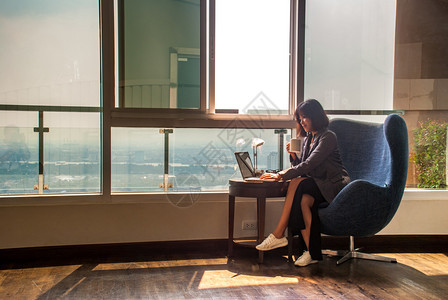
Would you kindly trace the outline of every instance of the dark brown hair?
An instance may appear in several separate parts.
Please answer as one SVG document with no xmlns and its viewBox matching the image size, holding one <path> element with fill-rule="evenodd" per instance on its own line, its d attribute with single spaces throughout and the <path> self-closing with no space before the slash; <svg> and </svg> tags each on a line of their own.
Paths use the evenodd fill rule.
<svg viewBox="0 0 448 300">
<path fill-rule="evenodd" d="M 309 99 L 300 103 L 297 108 L 295 112 L 295 118 L 300 125 L 300 114 L 310 119 L 311 121 L 311 126 L 313 131 L 318 131 L 325 128 L 329 126 L 329 120 L 321 104 L 315 99 Z M 303 129 L 301 125 L 301 132 Z"/>
</svg>

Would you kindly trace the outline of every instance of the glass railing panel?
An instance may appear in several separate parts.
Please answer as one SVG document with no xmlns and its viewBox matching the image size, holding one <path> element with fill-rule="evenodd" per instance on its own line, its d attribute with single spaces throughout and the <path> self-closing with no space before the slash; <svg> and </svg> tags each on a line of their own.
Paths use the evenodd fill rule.
<svg viewBox="0 0 448 300">
<path fill-rule="evenodd" d="M 111 149 L 111 181 L 112 192 L 147 192 L 164 191 L 160 186 L 164 179 L 164 155 L 165 135 L 160 133 L 159 129 L 151 128 L 112 128 Z"/>
<path fill-rule="evenodd" d="M 44 140 L 44 184 L 49 187 L 43 191 L 46 193 L 97 193 L 101 191 L 101 151 L 100 128 L 100 113 L 77 113 L 45 112 L 45 127 L 49 128 L 49 132 L 45 133 Z"/>
<path fill-rule="evenodd" d="M 31 112 L 0 111 L 0 195 L 23 194 L 34 194 L 38 191 L 33 189 L 38 183 L 38 135 L 34 132 L 34 128 L 37 127 L 37 112 Z"/>
<path fill-rule="evenodd" d="M 257 169 L 280 169 L 279 136 L 275 129 L 184 129 L 179 128 L 174 129 L 171 147 L 170 166 L 169 170 L 173 184 L 173 190 L 182 191 L 194 190 L 201 191 L 224 191 L 228 189 L 228 179 L 242 179 L 234 154 L 235 151 L 248 151 L 251 157 L 252 163 L 255 164 L 252 143 L 254 139 L 264 140 L 264 144 L 257 149 Z M 281 167 L 285 168 L 289 167 L 289 158 L 284 147 L 282 147 L 283 162 Z M 283 137 L 283 146 L 290 138 L 291 130 L 284 130 Z"/>
<path fill-rule="evenodd" d="M 172 129 L 112 128 L 112 192 L 191 192 L 224 191 L 228 189 L 228 179 L 242 179 L 234 154 L 235 151 L 248 151 L 254 163 L 253 138 L 265 141 L 257 150 L 258 169 L 276 169 L 289 167 L 289 158 L 286 152 L 285 145 L 290 138 L 291 130 L 259 129 L 228 129 L 176 128 Z M 280 140 L 283 140 L 282 160 L 281 164 L 279 150 Z"/>
</svg>

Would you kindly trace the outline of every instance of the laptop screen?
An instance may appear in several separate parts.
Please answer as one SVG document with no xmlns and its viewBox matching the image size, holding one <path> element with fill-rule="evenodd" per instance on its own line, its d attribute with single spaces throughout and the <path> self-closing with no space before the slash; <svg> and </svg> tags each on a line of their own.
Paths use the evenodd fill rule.
<svg viewBox="0 0 448 300">
<path fill-rule="evenodd" d="M 242 176 L 244 180 L 244 178 L 253 177 L 255 176 L 255 172 L 253 167 L 249 153 L 246 151 L 244 152 L 235 152 L 235 156 Z"/>
</svg>

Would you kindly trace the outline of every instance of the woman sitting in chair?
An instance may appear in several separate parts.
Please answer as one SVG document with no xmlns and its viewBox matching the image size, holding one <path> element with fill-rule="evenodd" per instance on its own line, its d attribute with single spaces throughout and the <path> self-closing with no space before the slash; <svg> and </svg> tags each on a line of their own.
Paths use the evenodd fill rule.
<svg viewBox="0 0 448 300">
<path fill-rule="evenodd" d="M 292 167 L 277 174 L 267 173 L 262 175 L 261 178 L 272 178 L 285 181 L 290 180 L 280 220 L 275 230 L 260 244 L 256 248 L 262 251 L 266 251 L 285 246 L 289 243 L 284 235 L 287 227 L 291 229 L 293 234 L 300 234 L 307 249 L 294 263 L 298 266 L 306 266 L 322 259 L 320 235 L 320 223 L 317 210 L 321 203 L 330 203 L 339 192 L 349 183 L 350 179 L 347 172 L 343 166 L 340 156 L 335 133 L 327 129 L 329 120 L 320 103 L 313 98 L 299 104 L 295 112 L 297 123 L 297 132 L 305 136 L 302 151 L 299 158 L 295 153 L 290 151 L 290 143 L 286 146 L 289 153 Z"/>
</svg>

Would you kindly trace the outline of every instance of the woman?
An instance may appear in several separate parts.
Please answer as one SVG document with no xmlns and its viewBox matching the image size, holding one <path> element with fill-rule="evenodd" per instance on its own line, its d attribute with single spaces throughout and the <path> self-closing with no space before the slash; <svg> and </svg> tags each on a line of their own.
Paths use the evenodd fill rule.
<svg viewBox="0 0 448 300">
<path fill-rule="evenodd" d="M 290 144 L 287 145 L 292 167 L 277 174 L 267 173 L 260 178 L 272 178 L 277 180 L 290 181 L 282 213 L 276 229 L 260 244 L 255 248 L 265 251 L 285 246 L 289 243 L 284 235 L 285 229 L 289 226 L 295 234 L 300 234 L 306 247 L 306 251 L 296 260 L 295 265 L 304 266 L 314 263 L 322 259 L 320 243 L 320 224 L 317 212 L 319 205 L 326 202 L 330 203 L 343 187 L 348 184 L 350 180 L 347 172 L 342 164 L 337 144 L 336 134 L 327 129 L 329 120 L 320 103 L 313 98 L 299 104 L 295 113 L 298 133 L 307 132 L 300 157 L 290 151 Z"/>
</svg>

